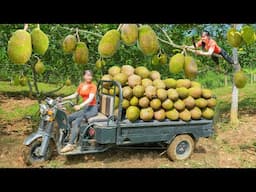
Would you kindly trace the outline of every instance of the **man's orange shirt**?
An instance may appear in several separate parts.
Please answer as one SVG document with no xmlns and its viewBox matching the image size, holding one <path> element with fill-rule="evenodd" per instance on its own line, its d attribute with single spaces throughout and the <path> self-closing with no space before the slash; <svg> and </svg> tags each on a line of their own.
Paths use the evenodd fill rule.
<svg viewBox="0 0 256 192">
<path fill-rule="evenodd" d="M 80 83 L 80 85 L 78 87 L 77 91 L 79 95 L 83 98 L 83 102 L 84 101 L 88 99 L 90 94 L 94 94 L 95 95 L 93 100 L 89 103 L 89 106 L 93 106 L 96 105 L 96 96 L 97 88 L 95 84 L 93 83 L 88 84 L 86 83 Z"/>
<path fill-rule="evenodd" d="M 219 54 L 221 52 L 221 48 L 217 45 L 216 41 L 212 39 L 211 39 L 207 42 L 209 43 L 205 43 L 205 48 L 207 51 L 211 48 L 215 49 L 214 50 L 214 53 Z M 198 41 L 200 42 L 197 42 L 196 46 L 198 47 L 202 46 L 202 40 Z"/>
</svg>

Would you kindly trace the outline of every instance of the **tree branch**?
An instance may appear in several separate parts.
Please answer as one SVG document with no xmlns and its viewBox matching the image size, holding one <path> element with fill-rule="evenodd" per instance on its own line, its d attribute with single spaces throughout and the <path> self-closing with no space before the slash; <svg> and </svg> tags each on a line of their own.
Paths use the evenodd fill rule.
<svg viewBox="0 0 256 192">
<path fill-rule="evenodd" d="M 179 45 L 175 44 L 167 33 L 167 32 L 163 30 L 160 26 L 156 25 L 164 34 L 165 36 L 168 40 L 168 41 L 162 39 L 158 37 L 158 40 L 162 42 L 170 45 L 176 48 L 184 50 L 184 49 L 186 45 Z M 194 53 L 195 51 L 195 49 L 193 48 L 187 48 L 186 51 L 189 51 Z M 214 56 L 218 57 L 222 57 L 221 55 L 213 53 Z"/>
<path fill-rule="evenodd" d="M 62 89 L 65 85 L 64 83 L 63 85 L 62 85 L 59 87 L 55 89 L 48 92 L 42 93 L 43 95 L 47 96 L 52 94 Z"/>
<path fill-rule="evenodd" d="M 78 29 L 79 32 L 90 34 L 101 38 L 102 37 L 104 36 L 98 33 L 95 33 L 90 31 Z M 76 28 L 72 28 L 64 27 L 60 26 L 60 28 L 72 31 L 76 31 Z"/>
</svg>

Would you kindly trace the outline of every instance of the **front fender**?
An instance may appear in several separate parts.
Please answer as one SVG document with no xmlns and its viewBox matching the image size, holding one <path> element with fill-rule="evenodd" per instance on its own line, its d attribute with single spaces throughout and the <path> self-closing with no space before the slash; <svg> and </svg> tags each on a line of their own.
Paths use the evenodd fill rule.
<svg viewBox="0 0 256 192">
<path fill-rule="evenodd" d="M 41 137 L 43 137 L 43 133 L 41 132 L 42 133 L 39 132 L 35 132 L 37 133 L 33 133 L 28 136 L 23 143 L 23 144 L 27 146 L 31 144 L 32 142 Z"/>
</svg>

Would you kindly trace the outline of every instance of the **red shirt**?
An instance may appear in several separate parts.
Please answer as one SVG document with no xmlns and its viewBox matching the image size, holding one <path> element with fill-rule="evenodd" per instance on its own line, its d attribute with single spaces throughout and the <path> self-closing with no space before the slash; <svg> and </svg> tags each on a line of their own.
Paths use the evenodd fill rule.
<svg viewBox="0 0 256 192">
<path fill-rule="evenodd" d="M 88 99 L 90 94 L 94 94 L 95 95 L 93 100 L 89 103 L 89 106 L 93 106 L 96 105 L 96 96 L 97 88 L 95 84 L 91 83 L 90 84 L 86 83 L 80 83 L 80 85 L 78 87 L 77 91 L 79 95 L 83 98 L 83 102 L 84 101 Z"/>
<path fill-rule="evenodd" d="M 213 48 L 214 52 L 214 53 L 219 54 L 221 52 L 221 48 L 217 45 L 216 41 L 212 39 L 208 39 L 210 40 L 206 43 L 205 44 L 205 48 L 207 51 L 211 48 Z M 198 47 L 202 46 L 202 40 L 198 41 L 200 42 L 197 42 L 196 46 Z"/>
</svg>

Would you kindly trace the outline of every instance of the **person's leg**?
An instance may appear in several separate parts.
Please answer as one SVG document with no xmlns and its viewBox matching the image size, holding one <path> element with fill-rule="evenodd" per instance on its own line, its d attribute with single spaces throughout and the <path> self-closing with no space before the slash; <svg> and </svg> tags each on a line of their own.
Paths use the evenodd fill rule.
<svg viewBox="0 0 256 192">
<path fill-rule="evenodd" d="M 74 144 L 76 139 L 77 139 L 78 133 L 79 135 L 80 125 L 81 123 L 84 118 L 84 113 L 83 115 L 77 118 L 72 122 L 71 137 L 69 142 L 70 144 Z"/>
<path fill-rule="evenodd" d="M 233 59 L 229 56 L 225 50 L 221 49 L 220 55 L 230 64 L 234 64 L 234 63 Z"/>
<path fill-rule="evenodd" d="M 82 116 L 84 112 L 82 111 L 84 110 L 80 110 L 80 111 L 75 112 L 69 115 L 68 117 L 68 121 L 70 125 L 71 128 L 72 126 L 72 121 L 73 121 L 78 117 Z"/>
<path fill-rule="evenodd" d="M 87 118 L 87 119 L 91 117 L 96 116 L 98 113 L 98 109 L 97 105 L 93 106 L 89 106 L 85 109 L 84 114 L 85 118 Z"/>
</svg>

